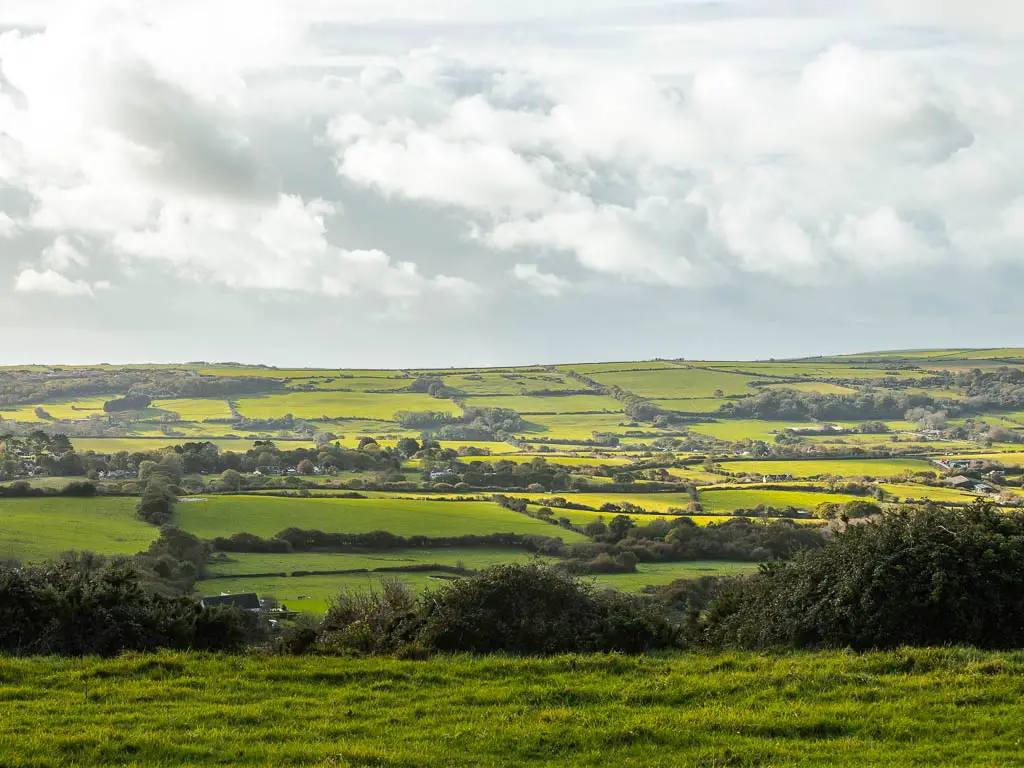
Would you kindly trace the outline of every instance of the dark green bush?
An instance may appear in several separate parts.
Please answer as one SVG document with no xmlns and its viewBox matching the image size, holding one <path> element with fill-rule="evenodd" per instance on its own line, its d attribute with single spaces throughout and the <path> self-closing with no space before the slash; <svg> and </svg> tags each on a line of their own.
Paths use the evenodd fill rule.
<svg viewBox="0 0 1024 768">
<path fill-rule="evenodd" d="M 893 512 L 879 520 L 851 526 L 831 539 L 823 548 L 798 555 L 789 563 L 766 565 L 758 575 L 730 583 L 711 604 L 699 630 L 704 641 L 716 646 L 765 647 L 848 647 L 859 649 L 958 644 L 989 648 L 1024 647 L 1024 513 L 1003 513 L 986 501 L 967 508 L 947 509 L 929 506 L 922 510 Z"/>
<path fill-rule="evenodd" d="M 257 621 L 251 613 L 230 609 L 204 609 L 194 599 L 148 594 L 142 587 L 134 567 L 124 564 L 91 568 L 81 560 L 70 560 L 44 567 L 0 570 L 0 652 L 18 655 L 112 655 L 129 650 L 145 651 L 159 648 L 221 650 L 238 650 L 256 637 Z"/>
<path fill-rule="evenodd" d="M 424 646 L 440 651 L 466 651 L 476 653 L 504 652 L 524 655 L 598 651 L 638 652 L 672 646 L 676 640 L 675 628 L 642 600 L 613 592 L 600 592 L 571 574 L 539 564 L 494 566 L 471 578 L 459 580 L 426 595 L 422 601 L 421 625 L 417 629 L 417 638 Z"/>
</svg>

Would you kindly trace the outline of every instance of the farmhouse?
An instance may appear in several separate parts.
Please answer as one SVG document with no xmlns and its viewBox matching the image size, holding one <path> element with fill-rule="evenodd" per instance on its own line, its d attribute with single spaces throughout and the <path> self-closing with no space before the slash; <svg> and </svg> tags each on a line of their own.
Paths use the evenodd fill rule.
<svg viewBox="0 0 1024 768">
<path fill-rule="evenodd" d="M 793 481 L 794 477 L 790 474 L 764 474 L 762 481 L 763 483 L 780 482 L 786 482 Z"/>
<path fill-rule="evenodd" d="M 250 593 L 228 594 L 225 593 L 218 596 L 201 597 L 200 602 L 205 609 L 216 605 L 225 605 L 255 612 L 260 612 L 264 610 L 260 601 L 256 593 Z"/>
</svg>

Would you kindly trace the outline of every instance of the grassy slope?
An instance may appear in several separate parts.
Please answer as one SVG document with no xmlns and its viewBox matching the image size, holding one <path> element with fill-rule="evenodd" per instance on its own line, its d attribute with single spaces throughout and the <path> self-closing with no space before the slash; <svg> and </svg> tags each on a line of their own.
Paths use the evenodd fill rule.
<svg viewBox="0 0 1024 768">
<path fill-rule="evenodd" d="M 175 510 L 175 522 L 185 530 L 204 538 L 230 535 L 241 531 L 267 537 L 292 526 L 329 532 L 360 533 L 383 530 L 399 535 L 453 536 L 501 532 L 529 533 L 561 537 L 567 541 L 583 540 L 579 535 L 501 508 L 491 502 L 447 502 L 389 499 L 350 500 L 325 498 L 290 498 L 255 496 L 213 496 L 204 501 L 180 503 Z"/>
<path fill-rule="evenodd" d="M 0 727 L 0 763 L 11 768 L 107 764 L 163 765 L 315 765 L 437 768 L 459 766 L 707 766 L 1004 766 L 1020 764 L 1022 656 L 954 649 L 865 654 L 821 653 L 774 656 L 739 653 L 658 657 L 570 656 L 536 660 L 454 657 L 421 662 L 311 658 L 221 657 L 164 654 L 104 660 L 0 659 L 5 701 Z"/>
<path fill-rule="evenodd" d="M 105 554 L 133 554 L 145 549 L 158 536 L 158 529 L 137 519 L 134 510 L 137 498 L 102 497 L 94 499 L 52 498 L 0 499 L 0 557 L 15 557 L 27 562 L 52 558 L 67 550 L 91 550 Z"/>
</svg>

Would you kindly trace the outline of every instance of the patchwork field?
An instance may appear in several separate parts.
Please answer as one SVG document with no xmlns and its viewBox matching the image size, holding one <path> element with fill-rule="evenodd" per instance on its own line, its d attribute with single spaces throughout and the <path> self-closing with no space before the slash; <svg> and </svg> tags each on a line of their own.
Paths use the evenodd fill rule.
<svg viewBox="0 0 1024 768">
<path fill-rule="evenodd" d="M 646 425 L 633 423 L 623 412 L 602 414 L 586 414 L 532 415 L 527 418 L 529 429 L 522 434 L 532 439 L 544 438 L 572 440 L 591 440 L 594 432 L 622 435 L 631 431 L 659 433 L 663 432 Z"/>
<path fill-rule="evenodd" d="M 314 419 L 351 418 L 390 420 L 398 410 L 423 411 L 428 410 L 457 413 L 459 408 L 453 403 L 436 399 L 424 394 L 407 393 L 399 394 L 374 394 L 355 392 L 333 392 L 324 391 L 266 395 L 261 397 L 240 398 L 236 401 L 239 412 L 247 418 L 260 419 L 279 418 L 289 413 L 298 418 Z"/>
<path fill-rule="evenodd" d="M 796 478 L 808 478 L 827 475 L 851 478 L 862 477 L 890 477 L 900 475 L 907 471 L 934 471 L 936 466 L 927 460 L 906 458 L 890 458 L 886 459 L 820 460 L 792 461 L 783 460 L 775 461 L 724 461 L 718 466 L 724 471 L 737 474 L 741 473 L 762 474 L 789 474 Z"/>
<path fill-rule="evenodd" d="M 159 533 L 158 529 L 135 518 L 136 498 L 108 497 L 89 499 L 45 498 L 0 499 L 0 557 L 12 557 L 27 562 L 36 562 L 57 557 L 62 552 L 70 550 L 89 550 L 104 554 L 133 554 L 147 548 Z"/>
<path fill-rule="evenodd" d="M 105 402 L 115 395 L 111 396 L 56 400 L 37 404 L 12 407 L 0 407 L 0 417 L 7 420 L 13 420 L 21 422 L 44 423 L 51 420 L 36 414 L 36 408 L 41 409 L 53 419 L 60 420 L 83 420 L 93 416 L 104 416 L 103 406 Z"/>
<path fill-rule="evenodd" d="M 507 408 L 528 416 L 532 414 L 576 414 L 610 412 L 622 412 L 622 405 L 616 399 L 594 393 L 593 395 L 575 395 L 542 397 L 536 396 L 475 396 L 467 398 L 466 407 L 491 408 Z"/>
<path fill-rule="evenodd" d="M 757 391 L 749 386 L 749 376 L 696 368 L 688 369 L 675 367 L 671 369 L 652 371 L 625 371 L 593 374 L 592 378 L 606 386 L 614 385 L 640 396 L 654 399 L 673 397 L 709 398 L 736 395 L 752 394 Z"/>
<path fill-rule="evenodd" d="M 212 399 L 175 399 L 153 401 L 152 408 L 163 411 L 177 413 L 183 421 L 202 421 L 206 419 L 227 419 L 232 416 L 226 400 Z"/>
<path fill-rule="evenodd" d="M 722 512 L 729 512 L 739 509 L 755 508 L 761 504 L 778 508 L 792 507 L 812 512 L 820 503 L 846 503 L 852 501 L 865 500 L 865 497 L 821 492 L 765 490 L 753 489 L 724 489 L 722 490 L 703 490 L 698 493 L 699 500 L 705 511 Z"/>
<path fill-rule="evenodd" d="M 746 439 L 759 440 L 771 443 L 777 435 L 788 428 L 813 427 L 817 425 L 808 423 L 804 424 L 781 421 L 747 420 L 723 420 L 713 423 L 690 425 L 687 430 L 722 440 L 732 442 Z"/>
<path fill-rule="evenodd" d="M 579 535 L 504 509 L 490 502 L 452 502 L 405 499 L 383 499 L 289 498 L 265 496 L 212 496 L 203 501 L 179 503 L 175 511 L 175 522 L 182 528 L 202 538 L 210 538 L 243 532 L 269 537 L 289 527 L 340 533 L 365 533 L 381 530 L 399 535 L 454 536 L 506 532 L 560 536 L 567 541 L 582 540 Z"/>
</svg>

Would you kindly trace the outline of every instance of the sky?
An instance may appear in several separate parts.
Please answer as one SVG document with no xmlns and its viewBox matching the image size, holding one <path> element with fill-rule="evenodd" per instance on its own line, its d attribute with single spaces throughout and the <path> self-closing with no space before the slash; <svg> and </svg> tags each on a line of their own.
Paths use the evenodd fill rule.
<svg viewBox="0 0 1024 768">
<path fill-rule="evenodd" d="M 335 367 L 470 366 L 653 358 L 760 359 L 903 348 L 1020 346 L 1024 334 L 1024 77 L 1024 4 L 1010 0 L 647 0 L 175 0 L 0 0 L 0 364 L 224 361 Z"/>
</svg>

